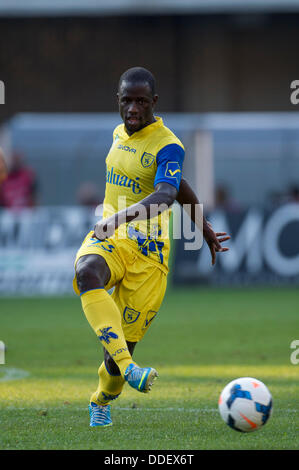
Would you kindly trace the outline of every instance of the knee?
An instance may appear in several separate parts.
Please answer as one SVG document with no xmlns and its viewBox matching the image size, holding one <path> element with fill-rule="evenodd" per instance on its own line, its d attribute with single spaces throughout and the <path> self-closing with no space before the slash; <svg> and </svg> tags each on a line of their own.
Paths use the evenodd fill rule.
<svg viewBox="0 0 299 470">
<path fill-rule="evenodd" d="M 102 288 L 108 281 L 108 275 L 107 270 L 103 262 L 101 257 L 97 255 L 89 255 L 79 258 L 76 267 L 76 275 L 78 287 L 80 292 L 84 292 L 93 289 L 98 288 Z"/>
</svg>

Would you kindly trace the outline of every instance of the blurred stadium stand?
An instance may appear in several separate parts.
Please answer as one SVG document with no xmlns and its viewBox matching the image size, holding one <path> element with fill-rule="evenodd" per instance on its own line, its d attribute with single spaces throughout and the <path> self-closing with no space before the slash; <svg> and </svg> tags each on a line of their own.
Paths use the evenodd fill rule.
<svg viewBox="0 0 299 470">
<path fill-rule="evenodd" d="M 182 139 L 186 149 L 184 172 L 187 178 L 198 191 L 195 165 L 195 135 L 197 131 L 205 131 L 211 134 L 213 152 L 215 185 L 230 188 L 231 196 L 242 207 L 253 205 L 265 207 L 272 203 L 270 199 L 274 193 L 284 193 L 286 189 L 298 181 L 299 159 L 299 113 L 221 113 L 191 114 L 161 113 L 165 123 Z M 25 113 L 17 115 L 0 128 L 0 136 L 6 134 L 6 139 L 12 147 L 23 152 L 27 161 L 35 170 L 39 184 L 39 201 L 41 205 L 73 205 L 78 203 L 77 194 L 81 183 L 89 181 L 96 184 L 99 189 L 99 203 L 103 201 L 105 184 L 105 159 L 112 141 L 112 132 L 115 126 L 121 122 L 118 113 L 90 114 L 46 114 Z"/>
<path fill-rule="evenodd" d="M 100 7 L 104 3 L 92 2 L 99 7 L 98 13 L 75 15 L 70 1 L 68 13 L 50 16 L 45 12 L 39 16 L 22 16 L 20 10 L 15 10 L 16 16 L 5 14 L 4 6 L 9 4 L 12 12 L 15 5 L 30 5 L 30 2 L 2 2 L 0 12 L 0 79 L 6 84 L 6 105 L 1 109 L 0 122 L 20 112 L 115 112 L 116 105 L 114 97 L 120 74 L 129 67 L 139 65 L 149 68 L 156 75 L 160 97 L 158 108 L 160 112 L 296 111 L 296 107 L 290 103 L 290 83 L 299 77 L 297 45 L 299 41 L 299 19 L 298 2 L 293 2 L 292 12 L 284 10 L 288 1 L 276 2 L 277 10 L 248 13 L 237 11 L 221 15 L 217 9 L 214 14 L 200 12 L 185 14 L 158 14 L 157 2 L 148 15 L 124 14 L 119 10 L 116 15 L 105 16 Z M 148 2 L 134 2 L 136 8 L 141 5 L 154 5 Z M 35 2 L 35 9 L 39 5 L 56 5 L 52 3 Z M 265 6 L 274 2 L 253 2 Z M 250 2 L 233 2 L 235 6 Z M 80 1 L 81 8 L 87 3 Z"/>
</svg>

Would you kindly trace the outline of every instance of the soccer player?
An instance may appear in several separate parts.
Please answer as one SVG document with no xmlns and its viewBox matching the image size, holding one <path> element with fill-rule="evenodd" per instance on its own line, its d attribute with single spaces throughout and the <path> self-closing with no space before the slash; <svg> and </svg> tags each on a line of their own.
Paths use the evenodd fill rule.
<svg viewBox="0 0 299 470">
<path fill-rule="evenodd" d="M 98 369 L 99 381 L 97 390 L 91 395 L 89 408 L 90 414 L 90 426 L 108 426 L 112 424 L 109 403 L 119 396 L 126 382 L 140 392 L 148 392 L 158 374 L 153 367 L 141 367 L 133 361 L 132 356 L 136 343 L 141 340 L 158 312 L 164 296 L 168 271 L 169 239 L 168 231 L 169 209 L 176 199 L 182 204 L 191 204 L 191 218 L 195 220 L 195 206 L 199 201 L 187 182 L 181 178 L 184 155 L 184 147 L 180 141 L 164 124 L 161 118 L 154 115 L 154 108 L 158 99 L 153 75 L 144 68 L 135 67 L 126 71 L 120 78 L 117 98 L 123 123 L 114 129 L 112 145 L 106 159 L 106 188 L 103 209 L 103 218 L 86 237 L 76 256 L 75 266 L 74 291 L 81 296 L 82 307 L 88 321 L 104 347 L 104 360 Z M 214 233 L 208 222 L 204 219 L 203 234 L 210 248 L 213 262 L 217 251 L 228 251 L 220 243 L 230 238 L 224 233 Z M 111 296 L 107 291 L 115 287 Z M 119 208 L 120 202 L 124 208 Z"/>
</svg>

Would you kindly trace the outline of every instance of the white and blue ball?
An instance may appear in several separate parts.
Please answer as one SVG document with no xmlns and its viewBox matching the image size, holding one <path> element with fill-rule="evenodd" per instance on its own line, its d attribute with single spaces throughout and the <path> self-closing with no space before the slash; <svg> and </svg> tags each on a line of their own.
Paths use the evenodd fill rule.
<svg viewBox="0 0 299 470">
<path fill-rule="evenodd" d="M 231 381 L 221 392 L 218 403 L 219 407 L 219 411 L 222 418 L 231 428 L 241 432 L 252 432 L 257 430 L 267 423 L 272 413 L 272 397 L 268 389 L 265 384 L 257 379 L 249 377 L 243 377 Z"/>
</svg>

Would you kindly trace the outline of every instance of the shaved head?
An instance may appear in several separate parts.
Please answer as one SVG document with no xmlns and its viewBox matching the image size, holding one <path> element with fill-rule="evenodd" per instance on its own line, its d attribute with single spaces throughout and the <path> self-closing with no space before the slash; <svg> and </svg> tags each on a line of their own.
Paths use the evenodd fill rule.
<svg viewBox="0 0 299 470">
<path fill-rule="evenodd" d="M 121 76 L 119 82 L 119 91 L 124 81 L 125 82 L 133 85 L 140 84 L 148 84 L 151 91 L 153 97 L 156 93 L 156 84 L 155 79 L 152 73 L 146 69 L 142 67 L 133 67 L 124 72 Z"/>
</svg>

